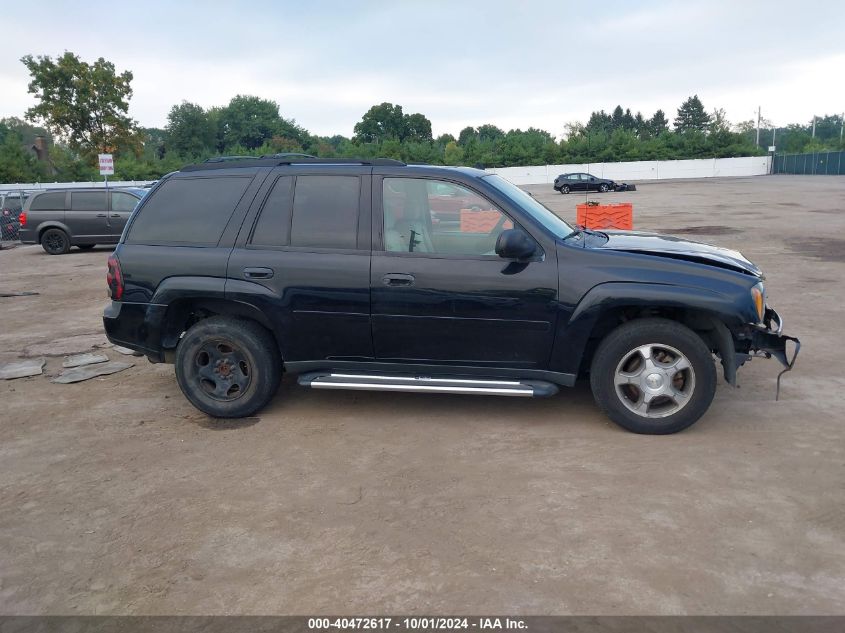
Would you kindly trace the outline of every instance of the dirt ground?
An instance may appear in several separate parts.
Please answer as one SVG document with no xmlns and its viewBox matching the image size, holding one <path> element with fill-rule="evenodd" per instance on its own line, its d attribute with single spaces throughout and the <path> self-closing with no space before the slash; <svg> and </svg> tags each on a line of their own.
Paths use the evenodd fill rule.
<svg viewBox="0 0 845 633">
<path fill-rule="evenodd" d="M 602 200 L 633 201 L 637 229 L 668 231 L 741 250 L 767 272 L 769 299 L 804 346 L 795 371 L 784 377 L 781 402 L 774 402 L 777 361 L 757 359 L 740 370 L 740 390 L 721 384 L 710 412 L 692 428 L 675 436 L 651 437 L 628 434 L 600 415 L 585 383 L 545 400 L 307 390 L 287 376 L 276 400 L 257 417 L 235 423 L 212 421 L 192 408 L 179 392 L 172 368 L 104 349 L 113 360 L 134 360 L 134 368 L 73 386 L 50 383 L 66 355 L 104 345 L 100 317 L 105 302 L 106 247 L 53 258 L 34 245 L 0 252 L 0 291 L 36 291 L 39 295 L 0 298 L 0 362 L 45 355 L 45 376 L 0 382 L 0 614 L 234 614 L 399 613 L 628 614 L 842 614 L 845 610 L 845 385 L 841 347 L 845 267 L 845 177 L 767 177 L 642 184 L 637 192 L 602 195 Z M 527 188 L 570 221 L 583 194 L 558 195 L 548 185 Z"/>
</svg>

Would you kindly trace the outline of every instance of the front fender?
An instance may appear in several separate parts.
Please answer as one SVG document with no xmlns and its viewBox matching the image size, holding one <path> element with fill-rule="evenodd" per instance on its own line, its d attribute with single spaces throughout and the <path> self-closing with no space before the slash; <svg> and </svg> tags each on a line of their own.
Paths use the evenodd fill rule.
<svg viewBox="0 0 845 633">
<path fill-rule="evenodd" d="M 695 314 L 710 328 L 714 322 L 730 328 L 737 328 L 748 318 L 738 295 L 730 295 L 703 288 L 654 283 L 626 282 L 607 282 L 593 287 L 584 294 L 573 310 L 568 321 L 560 325 L 556 334 L 551 363 L 553 370 L 578 374 L 590 336 L 602 315 L 624 308 L 672 308 Z M 725 356 L 729 359 L 725 370 L 733 363 L 733 350 L 724 349 Z M 721 353 L 722 344 L 716 341 Z"/>
</svg>

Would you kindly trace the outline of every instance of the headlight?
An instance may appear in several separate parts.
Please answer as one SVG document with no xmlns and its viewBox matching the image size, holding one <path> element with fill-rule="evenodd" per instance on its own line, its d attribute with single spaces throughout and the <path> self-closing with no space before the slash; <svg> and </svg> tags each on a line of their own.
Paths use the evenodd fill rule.
<svg viewBox="0 0 845 633">
<path fill-rule="evenodd" d="M 762 283 L 759 283 L 751 288 L 751 294 L 758 317 L 759 322 L 763 321 L 765 310 L 765 290 Z"/>
</svg>

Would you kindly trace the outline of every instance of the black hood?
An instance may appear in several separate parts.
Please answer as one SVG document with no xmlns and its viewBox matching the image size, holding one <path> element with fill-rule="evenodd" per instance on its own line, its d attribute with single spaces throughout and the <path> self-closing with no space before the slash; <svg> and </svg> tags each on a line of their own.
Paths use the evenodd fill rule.
<svg viewBox="0 0 845 633">
<path fill-rule="evenodd" d="M 634 252 L 698 262 L 735 270 L 763 278 L 762 271 L 754 264 L 737 251 L 662 234 L 630 231 L 602 231 L 608 236 L 608 240 L 596 248 Z"/>
</svg>

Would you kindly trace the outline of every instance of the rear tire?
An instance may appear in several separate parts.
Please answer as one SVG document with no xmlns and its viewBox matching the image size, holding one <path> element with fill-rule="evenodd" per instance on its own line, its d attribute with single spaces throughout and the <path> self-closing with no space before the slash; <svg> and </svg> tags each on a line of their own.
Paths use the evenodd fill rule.
<svg viewBox="0 0 845 633">
<path fill-rule="evenodd" d="M 66 254 L 70 248 L 70 238 L 62 229 L 53 228 L 45 231 L 42 235 L 41 240 L 41 244 L 44 251 L 51 255 L 55 255 Z"/>
<path fill-rule="evenodd" d="M 590 371 L 590 384 L 597 404 L 610 419 L 627 430 L 642 434 L 668 434 L 680 431 L 692 425 L 707 411 L 714 397 L 717 379 L 715 365 L 711 352 L 699 336 L 687 327 L 669 319 L 648 318 L 631 321 L 616 328 L 602 340 L 593 358 Z"/>
<path fill-rule="evenodd" d="M 211 416 L 221 418 L 234 418 L 250 416 L 265 406 L 274 396 L 278 389 L 282 371 L 282 363 L 276 342 L 270 333 L 254 321 L 221 316 L 215 316 L 201 321 L 190 328 L 179 343 L 176 353 L 175 368 L 177 381 L 184 395 L 198 409 Z"/>
</svg>

